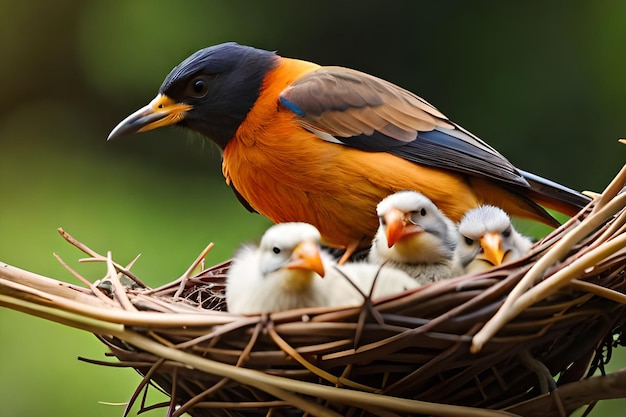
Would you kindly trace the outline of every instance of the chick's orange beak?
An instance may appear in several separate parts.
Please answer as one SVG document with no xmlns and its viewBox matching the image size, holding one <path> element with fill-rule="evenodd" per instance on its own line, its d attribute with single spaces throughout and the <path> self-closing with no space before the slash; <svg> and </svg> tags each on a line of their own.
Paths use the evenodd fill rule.
<svg viewBox="0 0 626 417">
<path fill-rule="evenodd" d="M 141 108 L 127 117 L 112 130 L 107 139 L 108 140 L 135 133 L 147 131 L 166 126 L 175 124 L 184 119 L 186 112 L 190 110 L 192 106 L 188 104 L 176 102 L 167 96 L 160 94 L 147 105 Z"/>
<path fill-rule="evenodd" d="M 394 208 L 383 216 L 386 225 L 385 231 L 389 249 L 390 248 L 399 241 L 407 237 L 424 231 L 424 230 L 420 225 L 410 222 L 409 214 Z"/>
<path fill-rule="evenodd" d="M 294 248 L 290 261 L 286 266 L 289 269 L 301 269 L 310 270 L 315 272 L 322 277 L 324 276 L 325 272 L 318 245 L 312 241 L 303 241 Z"/>
<path fill-rule="evenodd" d="M 495 266 L 497 266 L 501 264 L 506 253 L 506 252 L 502 247 L 502 238 L 500 234 L 495 232 L 487 233 L 480 238 L 480 243 L 483 249 L 484 253 L 484 257 Z"/>
</svg>

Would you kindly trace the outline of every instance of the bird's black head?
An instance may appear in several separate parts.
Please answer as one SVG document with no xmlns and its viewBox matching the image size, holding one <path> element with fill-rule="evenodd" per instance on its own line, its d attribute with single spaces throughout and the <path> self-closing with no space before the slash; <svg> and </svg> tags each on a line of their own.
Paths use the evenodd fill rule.
<svg viewBox="0 0 626 417">
<path fill-rule="evenodd" d="M 131 115 L 123 121 L 111 132 L 109 139 L 127 134 L 149 130 L 168 125 L 180 125 L 202 133 L 223 148 L 245 118 L 258 97 L 266 74 L 277 65 L 278 56 L 274 53 L 230 42 L 202 49 L 194 53 L 173 69 L 165 79 L 159 90 L 159 95 L 149 104 Z"/>
</svg>

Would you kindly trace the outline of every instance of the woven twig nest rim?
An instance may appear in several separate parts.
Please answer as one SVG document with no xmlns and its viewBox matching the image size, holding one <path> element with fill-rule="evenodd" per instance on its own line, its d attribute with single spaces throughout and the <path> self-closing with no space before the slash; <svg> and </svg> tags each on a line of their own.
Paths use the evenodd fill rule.
<svg viewBox="0 0 626 417">
<path fill-rule="evenodd" d="M 172 396 L 167 415 L 268 415 L 406 415 L 425 414 L 445 416 L 500 415 L 567 415 L 576 408 L 597 399 L 624 396 L 625 377 L 621 373 L 579 381 L 604 365 L 608 349 L 625 343 L 622 331 L 626 315 L 626 193 L 618 194 L 626 182 L 626 165 L 602 194 L 575 217 L 536 244 L 530 254 L 516 262 L 488 272 L 434 283 L 396 296 L 365 302 L 363 307 L 301 309 L 260 315 L 240 316 L 223 311 L 223 287 L 228 261 L 193 276 L 210 245 L 180 278 L 161 288 L 150 289 L 125 267 L 114 262 L 110 253 L 103 257 L 62 232 L 67 239 L 93 259 L 107 263 L 107 276 L 96 285 L 74 273 L 87 286 L 80 288 L 0 263 L 0 305 L 94 332 L 120 360 L 120 365 L 136 368 L 145 377 L 128 404 L 132 404 L 152 380 Z"/>
</svg>

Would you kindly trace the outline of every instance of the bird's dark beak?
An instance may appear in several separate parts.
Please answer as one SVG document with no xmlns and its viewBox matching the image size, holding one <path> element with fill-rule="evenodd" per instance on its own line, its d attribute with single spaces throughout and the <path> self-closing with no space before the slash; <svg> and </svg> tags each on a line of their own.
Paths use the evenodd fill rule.
<svg viewBox="0 0 626 417">
<path fill-rule="evenodd" d="M 386 236 L 389 249 L 399 241 L 407 237 L 424 231 L 424 229 L 419 225 L 412 223 L 409 218 L 410 214 L 394 208 L 384 215 L 386 226 Z"/>
<path fill-rule="evenodd" d="M 192 106 L 188 104 L 176 102 L 166 95 L 159 94 L 156 98 L 152 100 L 149 104 L 141 108 L 127 117 L 112 130 L 107 139 L 108 140 L 135 133 L 147 131 L 170 125 L 174 125 L 184 119 L 186 112 L 190 110 Z"/>
</svg>

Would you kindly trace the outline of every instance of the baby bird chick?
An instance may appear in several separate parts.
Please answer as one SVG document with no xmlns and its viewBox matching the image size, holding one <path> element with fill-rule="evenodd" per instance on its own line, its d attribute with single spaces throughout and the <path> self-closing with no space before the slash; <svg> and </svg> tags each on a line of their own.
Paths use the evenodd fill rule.
<svg viewBox="0 0 626 417">
<path fill-rule="evenodd" d="M 456 251 L 458 236 L 456 225 L 441 212 L 430 199 L 417 191 L 403 191 L 391 195 L 382 200 L 377 207 L 380 225 L 372 245 L 369 255 L 370 262 L 388 265 L 402 270 L 406 272 L 421 284 L 449 278 L 462 272 L 456 256 Z"/>
<path fill-rule="evenodd" d="M 525 255 L 532 245 L 531 239 L 522 235 L 515 230 L 507 213 L 498 207 L 487 205 L 483 205 L 466 212 L 459 225 L 460 240 L 458 250 L 460 262 L 466 273 L 475 273 L 487 270 L 504 263 L 513 261 Z"/>
<path fill-rule="evenodd" d="M 264 234 L 258 247 L 251 245 L 244 246 L 235 254 L 227 275 L 226 286 L 226 299 L 229 313 L 247 314 L 330 305 L 333 294 L 324 283 L 323 277 L 325 273 L 320 248 L 320 233 L 314 226 L 304 223 L 281 223 L 270 227 Z"/>
</svg>

